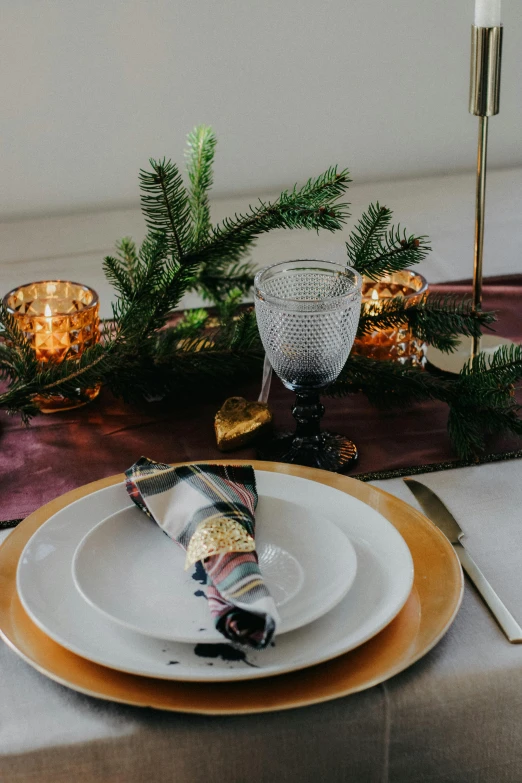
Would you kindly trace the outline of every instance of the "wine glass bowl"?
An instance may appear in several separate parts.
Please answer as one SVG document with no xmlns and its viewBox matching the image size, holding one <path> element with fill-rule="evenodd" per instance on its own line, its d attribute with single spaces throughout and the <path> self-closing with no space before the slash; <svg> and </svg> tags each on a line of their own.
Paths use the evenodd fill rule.
<svg viewBox="0 0 522 783">
<path fill-rule="evenodd" d="M 355 270 L 330 261 L 299 260 L 278 263 L 263 269 L 256 275 L 254 283 L 256 316 L 261 339 L 271 365 L 286 387 L 296 392 L 297 400 L 293 413 L 298 425 L 295 434 L 280 436 L 266 446 L 264 454 L 278 460 L 338 470 L 353 462 L 357 455 L 355 445 L 342 436 L 320 432 L 319 422 L 324 410 L 319 401 L 319 393 L 331 384 L 339 375 L 349 355 L 355 336 L 360 314 L 361 290 L 361 278 Z"/>
</svg>

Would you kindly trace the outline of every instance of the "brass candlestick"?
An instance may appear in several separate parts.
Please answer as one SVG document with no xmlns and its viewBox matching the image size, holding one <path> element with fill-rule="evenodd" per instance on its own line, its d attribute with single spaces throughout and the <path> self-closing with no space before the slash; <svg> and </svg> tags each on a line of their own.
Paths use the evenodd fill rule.
<svg viewBox="0 0 522 783">
<path fill-rule="evenodd" d="M 469 112 L 479 118 L 475 208 L 473 291 L 473 308 L 476 313 L 482 306 L 483 254 L 486 189 L 488 126 L 489 117 L 499 114 L 503 26 L 485 27 L 472 25 Z M 512 341 L 493 335 L 488 335 L 481 337 L 473 337 L 470 345 L 469 338 L 463 337 L 455 353 L 445 354 L 429 345 L 427 354 L 428 362 L 441 370 L 451 373 L 459 373 L 466 364 L 482 350 L 492 351 L 503 345 L 509 345 Z"/>
<path fill-rule="evenodd" d="M 475 311 L 480 309 L 482 301 L 483 255 L 486 185 L 488 130 L 489 117 L 499 113 L 503 29 L 501 25 L 493 27 L 479 27 L 472 25 L 469 112 L 479 118 L 475 213 L 473 290 L 473 306 Z M 480 352 L 481 342 L 480 337 L 472 337 L 471 357 L 474 358 Z"/>
</svg>

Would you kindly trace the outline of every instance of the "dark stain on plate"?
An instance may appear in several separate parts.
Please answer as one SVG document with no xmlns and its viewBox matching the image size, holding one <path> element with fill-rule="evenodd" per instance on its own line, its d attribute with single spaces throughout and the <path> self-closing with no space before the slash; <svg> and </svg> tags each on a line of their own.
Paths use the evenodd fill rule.
<svg viewBox="0 0 522 783">
<path fill-rule="evenodd" d="M 200 590 L 198 590 L 194 592 L 194 596 L 206 598 L 207 597 L 204 591 Z"/>
<path fill-rule="evenodd" d="M 179 664 L 179 661 L 168 661 L 167 665 L 174 665 Z"/>
<path fill-rule="evenodd" d="M 227 644 L 204 644 L 200 643 L 195 646 L 194 651 L 197 656 L 201 657 L 218 658 L 218 657 L 227 662 L 243 662 L 248 665 L 255 668 L 260 668 L 248 660 L 246 656 L 246 652 Z"/>
</svg>

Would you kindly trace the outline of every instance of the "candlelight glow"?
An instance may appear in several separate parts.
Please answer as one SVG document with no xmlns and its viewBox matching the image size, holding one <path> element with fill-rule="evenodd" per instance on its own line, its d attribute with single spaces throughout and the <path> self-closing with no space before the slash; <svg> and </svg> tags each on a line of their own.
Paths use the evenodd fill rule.
<svg viewBox="0 0 522 783">
<path fill-rule="evenodd" d="M 414 337 L 407 324 L 398 323 L 389 327 L 379 327 L 369 330 L 355 340 L 352 353 L 378 360 L 389 360 L 412 366 L 423 366 L 425 362 L 425 346 L 422 340 Z M 368 315 L 377 316 L 385 310 L 389 300 L 400 297 L 412 304 L 427 291 L 427 282 L 423 277 L 410 270 L 405 270 L 395 273 L 384 275 L 377 281 L 363 277 L 362 300 L 367 306 Z"/>
<path fill-rule="evenodd" d="M 51 281 L 33 282 L 15 289 L 4 296 L 4 304 L 16 320 L 34 351 L 37 361 L 59 363 L 66 359 L 72 361 L 80 358 L 85 349 L 97 343 L 99 339 L 99 309 L 98 298 L 95 292 L 87 286 L 68 281 Z M 50 413 L 60 410 L 66 410 L 84 405 L 87 400 L 93 399 L 99 394 L 100 383 L 70 398 L 61 393 L 46 397 L 35 396 L 34 401 L 42 412 Z"/>
</svg>

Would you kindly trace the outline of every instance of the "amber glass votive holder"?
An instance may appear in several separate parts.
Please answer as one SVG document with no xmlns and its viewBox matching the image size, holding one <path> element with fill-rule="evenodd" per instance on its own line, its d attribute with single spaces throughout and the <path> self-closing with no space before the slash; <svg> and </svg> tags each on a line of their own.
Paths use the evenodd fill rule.
<svg viewBox="0 0 522 783">
<path fill-rule="evenodd" d="M 363 355 L 371 359 L 394 361 L 405 365 L 423 367 L 426 362 L 426 343 L 414 336 L 406 323 L 392 328 L 376 329 L 360 338 L 355 339 L 351 354 Z M 387 275 L 376 281 L 363 277 L 362 294 L 362 304 L 373 304 L 377 312 L 381 302 L 391 298 L 402 296 L 410 305 L 419 299 L 428 291 L 428 283 L 423 276 L 411 270 L 405 270 Z"/>
<path fill-rule="evenodd" d="M 6 294 L 3 300 L 4 306 L 15 318 L 19 327 L 34 350 L 38 361 L 44 363 L 52 362 L 59 363 L 66 359 L 78 359 L 86 349 L 99 341 L 99 301 L 97 293 L 86 285 L 68 281 L 53 280 L 34 282 L 20 286 Z M 34 400 L 42 413 L 50 413 L 77 408 L 94 399 L 99 394 L 100 383 L 89 389 L 78 389 L 78 397 L 66 397 L 60 393 L 47 396 L 36 395 Z"/>
</svg>

